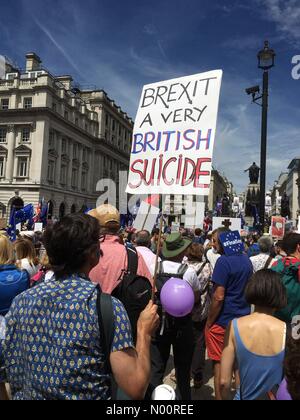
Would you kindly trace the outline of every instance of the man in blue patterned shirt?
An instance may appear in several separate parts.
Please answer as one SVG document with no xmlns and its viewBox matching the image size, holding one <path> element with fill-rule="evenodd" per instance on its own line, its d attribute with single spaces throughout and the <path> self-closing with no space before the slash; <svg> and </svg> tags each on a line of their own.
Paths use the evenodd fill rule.
<svg viewBox="0 0 300 420">
<path fill-rule="evenodd" d="M 14 301 L 2 325 L 0 336 L 0 385 L 6 382 L 10 384 L 13 400 L 76 400 L 111 399 L 111 394 L 109 374 L 105 367 L 105 353 L 101 339 L 102 333 L 99 329 L 97 301 L 98 291 L 88 278 L 88 273 L 98 263 L 100 255 L 99 242 L 99 223 L 88 215 L 71 215 L 47 230 L 45 236 L 45 246 L 55 275 L 50 282 L 44 283 L 18 296 Z M 132 340 L 130 325 L 127 314 L 122 304 L 114 298 L 112 302 L 114 317 L 114 336 L 110 356 L 111 369 L 118 385 L 131 399 L 143 399 L 150 379 L 150 347 L 151 337 L 159 323 L 156 306 L 151 302 L 141 315 L 138 325 L 138 341 L 135 349 Z"/>
</svg>

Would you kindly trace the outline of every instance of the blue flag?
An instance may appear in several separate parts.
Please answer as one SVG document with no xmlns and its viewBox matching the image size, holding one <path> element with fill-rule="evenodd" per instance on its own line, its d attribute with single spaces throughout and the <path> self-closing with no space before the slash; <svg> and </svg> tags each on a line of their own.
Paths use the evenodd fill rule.
<svg viewBox="0 0 300 420">
<path fill-rule="evenodd" d="M 44 202 L 43 202 L 40 215 L 40 221 L 44 224 L 42 225 L 46 225 L 47 223 L 49 207 L 48 203 Z"/>
<path fill-rule="evenodd" d="M 29 204 L 22 209 L 17 211 L 15 214 L 15 220 L 16 224 L 20 223 L 24 223 L 28 221 L 30 222 L 28 223 L 32 223 L 32 219 L 34 214 L 34 208 L 32 204 Z"/>
<path fill-rule="evenodd" d="M 11 212 L 9 222 L 7 229 L 7 233 L 9 237 L 9 238 L 13 243 L 16 239 L 16 222 L 15 218 L 16 210 L 13 206 Z"/>
<path fill-rule="evenodd" d="M 223 247 L 226 256 L 229 256 L 242 255 L 245 250 L 245 247 L 240 235 L 238 231 L 229 231 L 231 232 L 227 232 L 220 234 L 220 241 Z"/>
</svg>

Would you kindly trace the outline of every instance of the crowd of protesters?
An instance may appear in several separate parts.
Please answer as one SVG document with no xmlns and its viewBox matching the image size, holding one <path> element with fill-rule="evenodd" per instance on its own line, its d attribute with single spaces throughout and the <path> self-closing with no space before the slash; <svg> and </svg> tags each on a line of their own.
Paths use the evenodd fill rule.
<svg viewBox="0 0 300 420">
<path fill-rule="evenodd" d="M 113 206 L 104 205 L 87 213 L 68 216 L 48 227 L 44 233 L 23 232 L 13 244 L 3 231 L 0 235 L 0 400 L 11 399 L 19 400 L 150 399 L 154 389 L 163 383 L 172 347 L 175 372 L 172 376 L 178 399 L 191 400 L 193 386 L 198 389 L 205 385 L 204 369 L 210 359 L 216 399 L 254 400 L 261 399 L 300 399 L 300 233 L 290 233 L 276 244 L 270 236 L 253 236 L 244 238 L 245 251 L 235 255 L 226 255 L 221 238 L 227 227 L 204 233 L 201 229 L 172 232 L 168 225 L 161 236 L 159 230 L 135 232 L 121 229 L 119 212 Z M 194 293 L 194 307 L 191 313 L 179 319 L 166 314 L 160 303 L 160 286 L 173 277 L 178 278 L 189 285 Z M 132 300 L 139 295 L 144 296 L 138 305 Z M 108 329 L 106 317 L 112 321 Z"/>
</svg>

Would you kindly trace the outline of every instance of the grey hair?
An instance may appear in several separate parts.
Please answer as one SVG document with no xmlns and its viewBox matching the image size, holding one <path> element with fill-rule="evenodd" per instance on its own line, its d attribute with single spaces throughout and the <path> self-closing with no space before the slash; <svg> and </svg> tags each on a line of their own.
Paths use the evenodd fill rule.
<svg viewBox="0 0 300 420">
<path fill-rule="evenodd" d="M 274 244 L 274 242 L 271 236 L 263 236 L 258 240 L 258 244 L 261 252 L 264 253 L 270 253 Z"/>
<path fill-rule="evenodd" d="M 147 247 L 150 246 L 151 242 L 151 235 L 148 231 L 144 230 L 143 230 L 136 233 L 135 240 L 135 244 L 138 246 L 143 246 Z"/>
</svg>

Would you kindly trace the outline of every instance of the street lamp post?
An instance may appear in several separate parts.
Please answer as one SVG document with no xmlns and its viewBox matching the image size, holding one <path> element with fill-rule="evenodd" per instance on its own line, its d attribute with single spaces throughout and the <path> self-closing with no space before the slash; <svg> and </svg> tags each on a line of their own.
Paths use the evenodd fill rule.
<svg viewBox="0 0 300 420">
<path fill-rule="evenodd" d="M 262 116 L 261 139 L 261 165 L 260 188 L 260 224 L 262 232 L 264 231 L 265 223 L 265 205 L 266 183 L 266 167 L 267 145 L 268 114 L 269 80 L 269 71 L 275 64 L 275 58 L 276 54 L 273 50 L 269 48 L 269 43 L 267 40 L 265 43 L 264 49 L 258 53 L 258 67 L 263 70 L 263 83 L 262 104 Z"/>
</svg>

